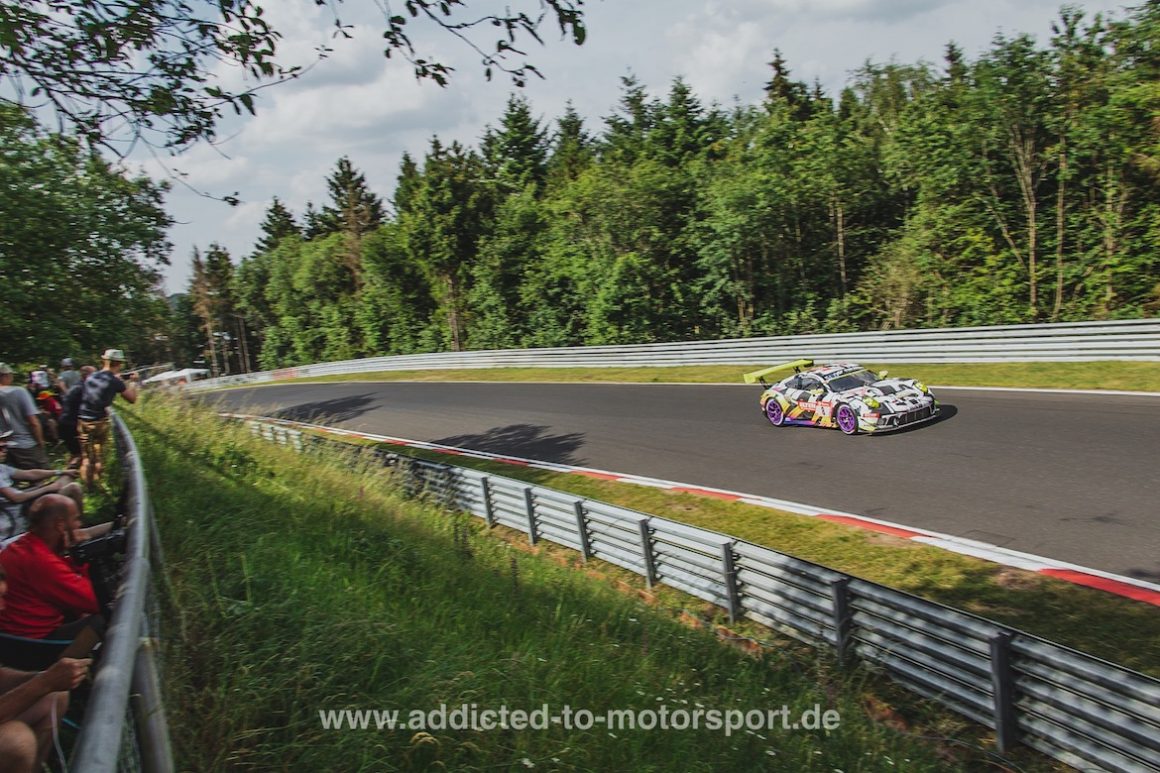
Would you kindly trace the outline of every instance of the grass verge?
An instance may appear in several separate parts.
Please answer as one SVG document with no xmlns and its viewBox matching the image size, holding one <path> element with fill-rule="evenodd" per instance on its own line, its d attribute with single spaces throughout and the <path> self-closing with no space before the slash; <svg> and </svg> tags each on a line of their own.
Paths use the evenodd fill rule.
<svg viewBox="0 0 1160 773">
<path fill-rule="evenodd" d="M 144 460 L 168 560 L 167 701 L 181 769 L 401 770 L 406 769 L 692 770 L 939 770 L 982 767 L 989 758 L 971 726 L 917 701 L 903 704 L 892 688 L 864 671 L 835 671 L 828 658 L 785 642 L 752 656 L 721 645 L 709 631 L 694 629 L 595 578 L 560 565 L 549 552 L 521 550 L 482 531 L 476 518 L 448 516 L 420 502 L 403 499 L 388 472 L 361 468 L 351 459 L 304 456 L 265 443 L 194 408 L 151 397 L 126 414 Z M 828 732 L 775 730 L 727 735 L 719 731 L 568 730 L 558 725 L 536 731 L 388 730 L 323 730 L 320 709 L 434 709 L 441 704 L 536 709 L 545 704 L 590 709 L 768 709 L 787 704 L 792 717 L 815 704 L 841 712 L 841 727 Z M 1039 770 L 1053 767 L 1029 753 L 1017 764 Z M 902 733 L 868 717 L 867 710 L 898 728 L 905 712 L 910 731 Z M 917 736 L 943 736 L 941 744 Z"/>
<path fill-rule="evenodd" d="M 863 364 L 875 371 L 888 370 L 892 375 L 919 379 L 927 383 L 940 385 L 1059 389 L 1088 389 L 1160 392 L 1160 362 L 1103 362 L 1021 363 L 965 363 Z M 742 373 L 758 369 L 758 364 L 743 365 L 628 368 L 519 368 L 395 371 L 336 375 L 286 380 L 276 383 L 362 381 L 500 381 L 523 382 L 623 382 L 646 383 L 742 383 Z"/>
<path fill-rule="evenodd" d="M 541 470 L 411 448 L 389 447 L 394 451 L 526 481 L 624 507 L 719 531 L 866 579 L 968 611 L 1160 678 L 1160 611 L 1154 606 L 1035 573 L 1003 566 L 907 540 L 790 513 L 684 493 Z"/>
</svg>

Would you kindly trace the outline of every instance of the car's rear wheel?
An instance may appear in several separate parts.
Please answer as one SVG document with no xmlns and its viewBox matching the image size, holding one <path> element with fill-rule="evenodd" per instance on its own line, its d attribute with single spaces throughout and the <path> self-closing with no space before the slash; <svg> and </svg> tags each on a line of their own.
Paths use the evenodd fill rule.
<svg viewBox="0 0 1160 773">
<path fill-rule="evenodd" d="M 851 406 L 843 404 L 838 407 L 836 413 L 836 420 L 838 426 L 844 434 L 853 435 L 857 433 L 858 429 L 858 422 L 857 415 Z"/>
<path fill-rule="evenodd" d="M 782 426 L 785 420 L 784 410 L 776 398 L 772 398 L 767 401 L 764 411 L 767 418 L 772 425 L 777 426 Z"/>
</svg>

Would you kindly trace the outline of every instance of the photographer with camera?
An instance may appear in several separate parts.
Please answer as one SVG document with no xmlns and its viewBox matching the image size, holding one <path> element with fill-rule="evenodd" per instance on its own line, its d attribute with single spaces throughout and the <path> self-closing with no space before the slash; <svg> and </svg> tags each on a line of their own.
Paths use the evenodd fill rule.
<svg viewBox="0 0 1160 773">
<path fill-rule="evenodd" d="M 0 564 L 7 574 L 9 591 L 5 607 L 0 613 L 0 632 L 32 639 L 73 640 L 84 628 L 91 627 L 103 636 L 105 623 L 94 587 L 88 572 L 88 565 L 77 562 L 67 551 L 78 542 L 107 534 L 112 526 L 107 523 L 85 529 L 81 527 L 79 512 L 74 500 L 58 494 L 48 494 L 38 499 L 29 510 L 29 531 L 0 552 Z"/>
</svg>

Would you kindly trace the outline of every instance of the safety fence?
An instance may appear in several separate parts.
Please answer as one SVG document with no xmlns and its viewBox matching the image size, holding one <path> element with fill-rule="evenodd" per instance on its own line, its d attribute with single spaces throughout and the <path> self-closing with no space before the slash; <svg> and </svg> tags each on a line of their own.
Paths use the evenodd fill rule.
<svg viewBox="0 0 1160 773">
<path fill-rule="evenodd" d="M 151 575 L 151 565 L 162 566 L 160 547 L 145 475 L 133 437 L 121 419 L 114 414 L 112 421 L 122 476 L 122 505 L 127 516 L 125 557 L 118 589 L 69 769 L 77 773 L 107 773 L 111 771 L 140 770 L 149 773 L 165 773 L 174 770 L 168 729 L 164 714 L 157 663 L 158 614 Z"/>
<path fill-rule="evenodd" d="M 332 375 L 431 369 L 474 369 L 515 367 L 653 367 L 691 365 L 766 364 L 803 358 L 825 361 L 851 360 L 878 364 L 923 362 L 932 363 L 1090 361 L 1160 361 L 1160 319 L 884 331 L 630 345 L 450 352 L 379 357 L 309 365 L 255 373 L 224 376 L 190 384 L 191 390 Z"/>
<path fill-rule="evenodd" d="M 1160 680 L 1156 679 L 986 619 L 805 561 L 734 537 L 501 476 L 394 454 L 385 450 L 356 447 L 266 422 L 250 422 L 252 433 L 304 452 L 341 447 L 348 453 L 370 453 L 399 471 L 410 494 L 425 494 L 450 511 L 461 511 L 523 533 L 532 545 L 544 540 L 578 551 L 586 561 L 595 557 L 643 576 L 650 587 L 659 582 L 725 609 L 730 620 L 750 619 L 811 646 L 831 649 L 840 661 L 857 660 L 885 672 L 903 686 L 994 731 L 1001 752 L 1019 742 L 1078 769 L 1120 771 L 1160 770 Z"/>
</svg>

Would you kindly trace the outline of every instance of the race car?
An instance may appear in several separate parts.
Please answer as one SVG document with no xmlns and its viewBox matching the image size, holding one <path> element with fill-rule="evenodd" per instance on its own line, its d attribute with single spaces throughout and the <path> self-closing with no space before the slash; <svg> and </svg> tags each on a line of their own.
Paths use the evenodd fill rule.
<svg viewBox="0 0 1160 773">
<path fill-rule="evenodd" d="M 939 404 L 928 387 L 913 379 L 887 378 L 887 372 L 876 374 L 857 364 L 847 363 L 816 365 L 810 359 L 802 359 L 744 374 L 745 383 L 760 383 L 764 389 L 760 399 L 761 410 L 770 423 L 778 427 L 791 424 L 838 428 L 847 435 L 887 432 L 934 419 L 939 414 Z M 765 378 L 773 373 L 791 373 L 772 385 Z"/>
</svg>

